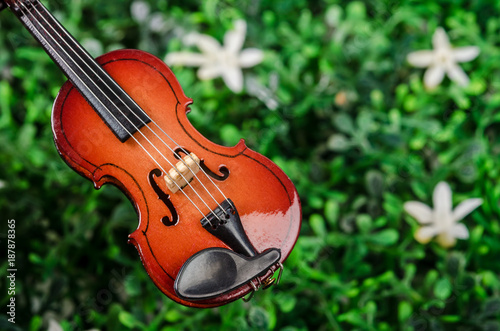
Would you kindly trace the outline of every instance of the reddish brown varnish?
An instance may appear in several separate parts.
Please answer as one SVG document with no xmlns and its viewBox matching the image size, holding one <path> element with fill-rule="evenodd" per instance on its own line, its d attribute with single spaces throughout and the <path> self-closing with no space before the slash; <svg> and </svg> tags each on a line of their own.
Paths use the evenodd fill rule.
<svg viewBox="0 0 500 331">
<path fill-rule="evenodd" d="M 132 138 L 122 144 L 69 81 L 62 88 L 55 102 L 52 118 L 52 126 L 56 145 L 63 158 L 72 168 L 93 182 L 97 189 L 107 182 L 117 185 L 131 200 L 139 216 L 139 226 L 129 237 L 129 242 L 134 244 L 148 273 L 159 289 L 172 299 L 187 306 L 204 307 L 218 306 L 240 298 L 251 291 L 250 285 L 245 285 L 223 296 L 208 300 L 188 302 L 177 297 L 173 289 L 174 280 L 184 262 L 195 253 L 209 247 L 228 247 L 199 224 L 202 216 L 182 193 L 170 194 L 162 177 L 156 179 L 157 184 L 170 198 L 179 215 L 178 225 L 166 227 L 161 220 L 164 216 L 170 216 L 170 211 L 158 197 L 148 179 L 149 172 L 158 167 Z M 135 50 L 122 50 L 105 54 L 97 59 L 102 66 L 154 121 L 182 147 L 196 154 L 215 173 L 224 165 L 231 172 L 225 181 L 213 180 L 226 196 L 233 201 L 240 215 L 243 226 L 251 242 L 258 252 L 274 247 L 281 249 L 281 263 L 287 258 L 297 239 L 301 220 L 300 202 L 296 190 L 288 177 L 270 160 L 246 147 L 242 139 L 235 147 L 223 147 L 204 138 L 187 120 L 188 105 L 193 101 L 186 97 L 172 72 L 162 61 L 147 53 Z M 201 172 L 190 184 L 214 210 L 217 206 L 202 187 L 199 180 L 209 189 L 220 203 L 224 198 Z M 173 154 L 146 126 L 139 130 L 167 156 L 174 165 L 177 161 Z M 162 165 L 167 172 L 171 168 L 147 142 L 139 131 L 133 135 Z M 210 212 L 193 192 L 191 186 L 183 189 L 206 215 Z M 172 148 L 176 147 L 157 127 L 150 123 L 149 127 L 165 140 Z M 271 275 L 270 270 L 261 280 Z"/>
</svg>

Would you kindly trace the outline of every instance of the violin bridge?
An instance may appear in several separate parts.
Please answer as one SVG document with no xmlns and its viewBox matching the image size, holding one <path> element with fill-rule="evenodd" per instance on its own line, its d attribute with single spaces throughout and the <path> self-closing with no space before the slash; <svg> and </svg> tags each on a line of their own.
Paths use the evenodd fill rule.
<svg viewBox="0 0 500 331">
<path fill-rule="evenodd" d="M 172 168 L 168 171 L 168 176 L 164 176 L 165 181 L 168 188 L 172 193 L 176 193 L 180 188 L 184 188 L 193 178 L 196 173 L 200 170 L 200 159 L 193 153 L 189 153 L 191 154 L 187 155 Z"/>
</svg>

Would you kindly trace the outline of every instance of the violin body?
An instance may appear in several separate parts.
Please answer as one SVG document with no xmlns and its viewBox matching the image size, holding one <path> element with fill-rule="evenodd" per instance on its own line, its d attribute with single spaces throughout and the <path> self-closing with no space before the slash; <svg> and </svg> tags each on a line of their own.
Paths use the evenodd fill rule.
<svg viewBox="0 0 500 331">
<path fill-rule="evenodd" d="M 138 228 L 129 235 L 129 242 L 134 244 L 149 275 L 158 288 L 170 298 L 184 305 L 204 308 L 222 305 L 279 282 L 283 267 L 282 263 L 289 255 L 297 239 L 301 222 L 301 209 L 298 194 L 290 179 L 271 161 L 248 148 L 242 140 L 234 147 L 224 147 L 211 142 L 194 129 L 186 117 L 192 100 L 187 98 L 172 72 L 162 61 L 150 54 L 136 50 L 113 51 L 94 60 L 39 0 L 0 0 L 1 5 L 9 7 L 69 79 L 57 96 L 52 112 L 52 126 L 55 144 L 61 156 L 70 167 L 93 182 L 96 189 L 107 183 L 116 185 L 128 196 L 139 216 Z M 279 268 L 278 278 L 272 277 Z"/>
<path fill-rule="evenodd" d="M 221 202 L 225 199 L 221 192 L 236 206 L 244 231 L 258 254 L 272 247 L 281 251 L 280 263 L 286 259 L 296 242 L 300 228 L 301 210 L 298 194 L 290 179 L 269 159 L 249 149 L 242 140 L 235 147 L 224 147 L 207 140 L 190 123 L 186 115 L 192 100 L 187 98 L 172 72 L 161 60 L 145 52 L 134 50 L 121 50 L 108 53 L 98 58 L 97 62 L 144 111 L 153 121 L 133 134 L 135 138 L 120 142 L 106 124 L 70 81 L 65 83 L 55 101 L 52 117 L 52 126 L 56 147 L 66 163 L 76 171 L 93 182 L 96 189 L 107 183 L 114 184 L 126 194 L 134 206 L 139 217 L 138 227 L 129 237 L 129 242 L 134 244 L 149 275 L 158 288 L 170 298 L 184 305 L 198 307 L 214 307 L 236 300 L 253 291 L 253 285 L 248 283 L 216 297 L 200 300 L 191 300 L 179 297 L 174 288 L 174 282 L 186 260 L 198 252 L 214 247 L 231 249 L 226 243 L 206 230 L 200 223 L 204 214 L 208 214 Z M 166 171 L 173 168 L 162 159 L 162 154 L 174 164 L 187 153 L 193 153 L 198 157 L 207 174 L 194 177 L 189 185 L 174 193 L 168 188 L 164 178 L 165 174 L 153 160 L 160 160 Z M 274 265 L 257 276 L 258 281 L 263 282 L 271 276 L 278 267 Z M 169 143 L 164 134 L 175 139 L 175 154 L 163 144 L 159 137 Z"/>
</svg>

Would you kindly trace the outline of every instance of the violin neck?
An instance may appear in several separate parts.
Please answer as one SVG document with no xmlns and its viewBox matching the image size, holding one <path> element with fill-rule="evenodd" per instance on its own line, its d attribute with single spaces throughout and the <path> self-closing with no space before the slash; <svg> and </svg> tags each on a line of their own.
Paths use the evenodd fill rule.
<svg viewBox="0 0 500 331">
<path fill-rule="evenodd" d="M 55 18 L 39 0 L 4 0 L 7 5 L 41 45 L 47 53 L 109 127 L 120 141 L 124 142 L 143 126 L 152 120 L 140 108 L 84 49 Z"/>
</svg>

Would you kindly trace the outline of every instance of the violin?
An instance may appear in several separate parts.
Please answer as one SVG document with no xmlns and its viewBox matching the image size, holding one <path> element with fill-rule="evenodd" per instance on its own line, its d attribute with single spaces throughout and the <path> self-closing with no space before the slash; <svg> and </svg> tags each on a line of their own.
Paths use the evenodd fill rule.
<svg viewBox="0 0 500 331">
<path fill-rule="evenodd" d="M 39 0 L 0 0 L 0 8 L 9 7 L 68 78 L 56 98 L 51 119 L 55 145 L 62 159 L 79 174 L 93 182 L 96 189 L 107 183 L 115 185 L 129 198 L 138 214 L 138 227 L 127 240 L 134 245 L 149 276 L 159 289 L 171 299 L 183 305 L 203 308 L 219 306 L 251 295 L 260 288 L 269 288 L 281 275 L 284 261 L 289 255 L 297 239 L 301 223 L 301 207 L 298 194 L 292 182 L 281 169 L 267 158 L 248 148 L 242 139 L 235 147 L 224 147 L 209 141 L 192 126 L 187 117 L 192 99 L 186 97 L 178 81 L 168 66 L 155 56 L 139 50 L 123 50 L 113 51 L 93 59 L 54 17 Z"/>
</svg>

